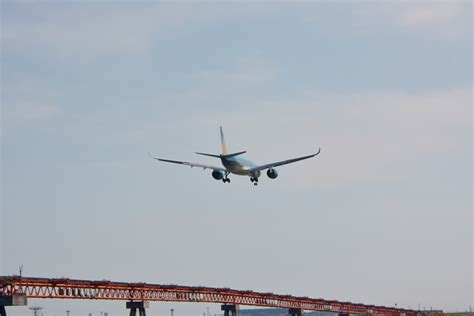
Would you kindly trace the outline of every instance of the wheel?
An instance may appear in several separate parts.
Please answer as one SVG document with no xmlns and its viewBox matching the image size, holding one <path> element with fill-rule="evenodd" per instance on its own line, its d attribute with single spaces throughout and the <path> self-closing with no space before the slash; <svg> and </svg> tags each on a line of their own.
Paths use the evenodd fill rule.
<svg viewBox="0 0 474 316">
<path fill-rule="evenodd" d="M 253 184 L 254 184 L 255 187 L 256 185 L 257 187 L 258 183 L 256 180 Z"/>
<path fill-rule="evenodd" d="M 232 181 L 228 178 L 227 177 L 227 182 L 230 183 Z"/>
</svg>

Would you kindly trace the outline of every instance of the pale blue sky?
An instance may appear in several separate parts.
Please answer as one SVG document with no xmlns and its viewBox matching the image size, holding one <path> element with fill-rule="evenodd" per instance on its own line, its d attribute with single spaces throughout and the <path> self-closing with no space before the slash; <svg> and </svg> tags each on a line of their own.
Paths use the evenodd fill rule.
<svg viewBox="0 0 474 316">
<path fill-rule="evenodd" d="M 472 2 L 316 2 L 312 3 L 122 2 L 2 2 L 2 11 L 2 125 L 1 274 L 14 274 L 22 263 L 26 275 L 233 287 L 365 303 L 460 310 L 473 305 L 472 170 Z M 313 160 L 280 168 L 277 181 L 262 177 L 259 187 L 253 187 L 247 178 L 234 176 L 230 185 L 213 180 L 209 171 L 157 163 L 147 158 L 146 151 L 167 158 L 217 164 L 213 159 L 194 155 L 193 151 L 219 152 L 218 126 L 223 125 L 230 151 L 248 150 L 246 157 L 260 164 L 307 154 L 322 146 L 322 154 Z M 78 315 L 106 310 L 112 315 L 124 314 L 124 303 L 31 301 L 45 307 L 44 315 L 61 315 L 68 307 Z M 177 316 L 201 315 L 207 305 L 152 303 L 151 313 L 166 314 L 174 306 Z M 14 315 L 30 315 L 30 310 L 19 308 Z M 215 314 L 220 306 L 209 306 Z"/>
</svg>

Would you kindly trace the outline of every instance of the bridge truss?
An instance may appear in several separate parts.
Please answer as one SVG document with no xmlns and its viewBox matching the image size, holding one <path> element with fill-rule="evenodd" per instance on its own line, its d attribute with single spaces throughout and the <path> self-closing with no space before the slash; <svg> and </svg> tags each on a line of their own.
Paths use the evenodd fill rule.
<svg viewBox="0 0 474 316">
<path fill-rule="evenodd" d="M 58 299 L 114 300 L 135 301 L 195 302 L 282 308 L 286 308 L 290 310 L 324 311 L 342 314 L 352 314 L 382 316 L 442 316 L 442 311 L 418 311 L 393 307 L 367 305 L 359 303 L 343 302 L 338 301 L 269 293 L 260 293 L 252 291 L 244 291 L 225 288 L 198 287 L 139 283 L 112 282 L 104 280 L 100 281 L 66 279 L 64 278 L 56 279 L 10 276 L 0 276 L 0 297 L 7 297 L 17 295 L 23 295 L 29 298 Z"/>
</svg>

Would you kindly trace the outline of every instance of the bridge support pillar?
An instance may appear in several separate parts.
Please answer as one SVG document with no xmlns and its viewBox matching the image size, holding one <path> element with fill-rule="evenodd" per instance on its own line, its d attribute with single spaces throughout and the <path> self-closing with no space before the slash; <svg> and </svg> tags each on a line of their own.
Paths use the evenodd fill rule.
<svg viewBox="0 0 474 316">
<path fill-rule="evenodd" d="M 22 306 L 27 305 L 27 298 L 26 294 L 13 294 L 15 295 L 4 296 L 0 296 L 0 316 L 7 316 L 5 306 Z"/>
<path fill-rule="evenodd" d="M 302 316 L 302 309 L 294 308 L 290 308 L 288 311 L 290 316 Z"/>
<path fill-rule="evenodd" d="M 239 305 L 221 305 L 221 310 L 224 311 L 224 316 L 238 316 Z"/>
<path fill-rule="evenodd" d="M 149 302 L 147 301 L 131 301 L 126 303 L 126 308 L 129 309 L 130 309 L 130 316 L 141 316 L 146 316 L 146 311 L 145 309 L 149 307 Z M 137 315 L 137 311 L 138 311 L 138 315 Z"/>
</svg>

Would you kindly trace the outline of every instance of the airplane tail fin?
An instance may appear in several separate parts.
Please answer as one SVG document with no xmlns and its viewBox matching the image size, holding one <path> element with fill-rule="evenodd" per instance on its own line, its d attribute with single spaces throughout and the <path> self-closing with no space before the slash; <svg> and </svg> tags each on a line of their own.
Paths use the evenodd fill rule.
<svg viewBox="0 0 474 316">
<path fill-rule="evenodd" d="M 222 127 L 220 127 L 220 134 L 221 140 L 222 154 L 219 155 L 213 154 L 204 153 L 200 152 L 196 152 L 196 154 L 213 157 L 218 158 L 229 158 L 233 157 L 246 153 L 246 151 L 243 151 L 235 153 L 231 153 L 229 154 L 226 146 L 225 141 L 224 135 Z"/>
<path fill-rule="evenodd" d="M 222 154 L 224 155 L 228 155 L 228 151 L 225 143 L 225 140 L 223 130 L 221 125 L 220 130 L 221 144 L 222 150 Z"/>
</svg>

